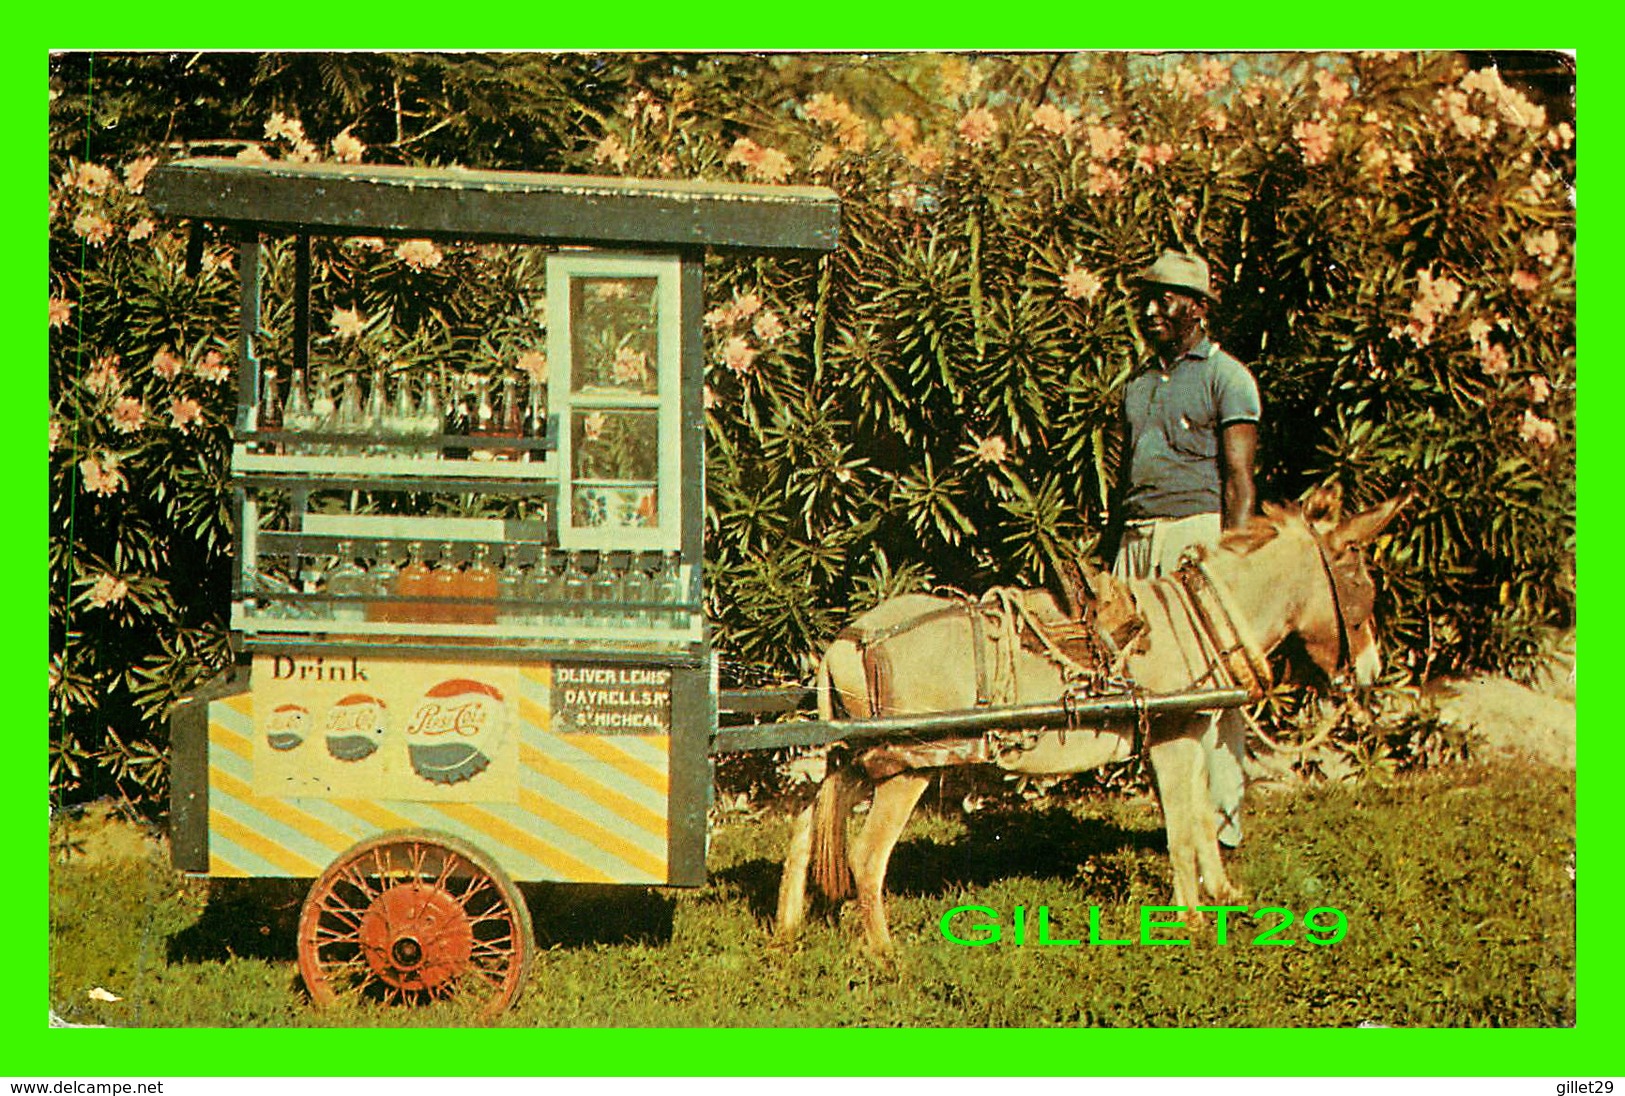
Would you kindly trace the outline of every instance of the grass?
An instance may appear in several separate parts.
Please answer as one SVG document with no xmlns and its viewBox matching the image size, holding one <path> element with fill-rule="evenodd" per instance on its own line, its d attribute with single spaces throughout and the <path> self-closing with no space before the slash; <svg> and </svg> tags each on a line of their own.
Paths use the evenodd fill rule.
<svg viewBox="0 0 1625 1096">
<path fill-rule="evenodd" d="M 543 885 L 525 888 L 542 946 L 523 997 L 499 1023 L 517 1026 L 1344 1027 L 1373 1024 L 1414 1027 L 1572 1026 L 1575 1015 L 1574 775 L 1553 769 L 1474 765 L 1435 770 L 1386 785 L 1332 786 L 1250 800 L 1247 844 L 1229 862 L 1254 906 L 1337 907 L 1349 919 L 1347 938 L 1329 947 L 1310 946 L 1293 926 L 1294 947 L 1255 946 L 1246 941 L 1280 918 L 1234 921 L 1229 945 L 1214 944 L 1210 928 L 1189 947 L 1014 945 L 1007 932 L 1013 906 L 1049 906 L 1056 937 L 1083 937 L 1091 904 L 1099 907 L 1104 936 L 1132 936 L 1139 907 L 1169 902 L 1169 873 L 1153 804 L 1117 798 L 1021 811 L 918 813 L 894 856 L 890 890 L 897 963 L 882 967 L 861 954 L 850 914 L 815 919 L 793 946 L 772 941 L 769 921 L 788 824 L 782 815 L 726 819 L 713 826 L 709 885 L 689 891 Z M 292 933 L 305 883 L 279 881 L 210 882 L 177 876 L 155 842 L 114 857 L 72 850 L 103 821 L 59 826 L 50 900 L 51 1000 L 66 1020 L 122 1026 L 445 1026 L 474 1022 L 455 1002 L 417 1011 L 357 1008 L 318 1012 L 308 1005 L 296 972 Z M 937 922 L 947 910 L 966 903 L 994 908 L 1007 926 L 1004 940 L 982 947 L 960 947 L 942 938 Z M 86 996 L 97 985 L 123 998 L 107 1003 Z"/>
</svg>

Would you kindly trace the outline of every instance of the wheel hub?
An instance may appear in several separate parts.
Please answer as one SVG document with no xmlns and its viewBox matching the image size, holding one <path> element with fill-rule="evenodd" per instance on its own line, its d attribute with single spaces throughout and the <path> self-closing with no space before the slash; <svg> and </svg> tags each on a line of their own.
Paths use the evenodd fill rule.
<svg viewBox="0 0 1625 1096">
<path fill-rule="evenodd" d="M 384 982 L 402 991 L 431 991 L 457 978 L 468 967 L 474 943 L 473 928 L 466 912 L 456 897 L 439 887 L 418 881 L 393 887 L 377 897 L 362 916 L 357 931 L 368 966 Z"/>
</svg>

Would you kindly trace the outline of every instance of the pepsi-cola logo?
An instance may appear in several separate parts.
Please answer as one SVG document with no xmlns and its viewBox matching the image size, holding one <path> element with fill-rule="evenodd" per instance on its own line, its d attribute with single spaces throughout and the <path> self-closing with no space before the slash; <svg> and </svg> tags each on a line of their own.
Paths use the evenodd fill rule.
<svg viewBox="0 0 1625 1096">
<path fill-rule="evenodd" d="M 385 716 L 386 706 L 381 699 L 365 694 L 356 693 L 342 698 L 328 711 L 324 728 L 326 746 L 329 754 L 337 760 L 351 762 L 363 760 L 377 751 L 379 741 L 385 733 Z"/>
<path fill-rule="evenodd" d="M 433 738 L 453 734 L 470 739 L 496 726 L 502 712 L 503 697 L 500 691 L 486 683 L 465 679 L 456 679 L 439 684 L 429 690 L 405 728 L 407 735 Z"/>
<path fill-rule="evenodd" d="M 266 721 L 267 740 L 272 749 L 285 752 L 293 749 L 302 743 L 309 719 L 309 710 L 300 705 L 289 703 L 276 707 L 270 714 Z"/>
</svg>

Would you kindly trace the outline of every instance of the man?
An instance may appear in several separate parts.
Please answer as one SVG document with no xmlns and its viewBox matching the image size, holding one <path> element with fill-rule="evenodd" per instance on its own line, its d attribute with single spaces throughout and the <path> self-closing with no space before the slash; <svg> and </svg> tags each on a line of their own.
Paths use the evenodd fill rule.
<svg viewBox="0 0 1625 1096">
<path fill-rule="evenodd" d="M 1136 278 L 1136 315 L 1155 356 L 1129 378 L 1123 400 L 1124 443 L 1106 544 L 1117 542 L 1113 573 L 1120 578 L 1152 578 L 1174 570 L 1187 547 L 1216 543 L 1222 531 L 1244 526 L 1255 510 L 1254 462 L 1261 405 L 1256 381 L 1246 367 L 1212 343 L 1205 326 L 1214 297 L 1207 262 L 1193 255 L 1167 250 Z M 1232 848 L 1240 842 L 1245 724 L 1239 710 L 1228 709 L 1216 716 L 1205 737 L 1210 793 L 1218 814 L 1219 840 Z"/>
</svg>

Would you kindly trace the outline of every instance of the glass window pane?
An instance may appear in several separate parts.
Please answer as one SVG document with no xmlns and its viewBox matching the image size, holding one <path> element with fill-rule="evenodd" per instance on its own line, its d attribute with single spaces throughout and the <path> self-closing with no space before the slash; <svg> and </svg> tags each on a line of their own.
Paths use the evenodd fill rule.
<svg viewBox="0 0 1625 1096">
<path fill-rule="evenodd" d="M 636 486 L 576 486 L 572 493 L 571 524 L 577 528 L 594 527 L 605 528 L 658 528 L 657 492 L 654 484 Z"/>
<path fill-rule="evenodd" d="M 654 481 L 659 478 L 659 412 L 655 410 L 578 409 L 571 412 L 571 472 L 573 480 Z"/>
<path fill-rule="evenodd" d="M 572 392 L 596 392 L 652 396 L 658 394 L 658 279 L 653 277 L 575 277 L 570 282 L 570 315 Z"/>
</svg>

